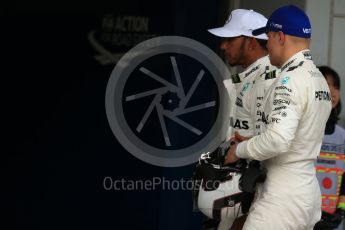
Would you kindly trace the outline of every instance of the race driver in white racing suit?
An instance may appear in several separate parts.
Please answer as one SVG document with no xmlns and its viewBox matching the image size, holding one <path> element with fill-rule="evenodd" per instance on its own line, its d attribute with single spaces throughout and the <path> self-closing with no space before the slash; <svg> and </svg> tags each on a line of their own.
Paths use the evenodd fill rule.
<svg viewBox="0 0 345 230">
<path fill-rule="evenodd" d="M 237 131 L 242 135 L 246 137 L 251 137 L 255 135 L 259 125 L 258 120 L 261 120 L 261 112 L 263 104 L 264 93 L 273 82 L 275 75 L 269 72 L 277 68 L 270 64 L 266 48 L 267 36 L 263 34 L 256 36 L 251 35 L 252 30 L 259 28 L 265 25 L 267 20 L 264 16 L 252 10 L 239 9 L 232 11 L 226 24 L 222 27 L 208 30 L 209 32 L 224 39 L 221 44 L 221 48 L 230 66 L 242 66 L 245 70 L 241 73 L 232 75 L 232 78 L 224 81 L 225 86 L 228 90 L 232 90 L 232 83 L 235 83 L 236 91 L 235 116 L 230 116 L 229 120 L 231 128 L 228 129 Z M 228 230 L 231 226 L 236 216 L 232 216 L 221 220 L 217 230 L 227 229 Z M 228 140 L 234 134 L 228 131 Z M 231 87 L 227 87 L 229 84 Z"/>
<path fill-rule="evenodd" d="M 267 46 L 271 63 L 279 68 L 276 79 L 265 98 L 265 106 L 262 119 L 263 123 L 261 134 L 243 142 L 234 144 L 227 153 L 226 163 L 236 162 L 239 158 L 252 159 L 263 161 L 264 166 L 267 170 L 267 176 L 258 198 L 252 205 L 247 219 L 242 229 L 247 230 L 311 230 L 321 216 L 321 196 L 318 183 L 315 174 L 314 162 L 319 154 L 326 122 L 329 116 L 331 108 L 331 97 L 328 86 L 324 78 L 314 64 L 310 53 L 308 49 L 311 35 L 311 28 L 309 20 L 303 11 L 293 5 L 280 7 L 272 13 L 265 27 L 253 31 L 253 35 L 267 32 L 269 38 Z"/>
</svg>

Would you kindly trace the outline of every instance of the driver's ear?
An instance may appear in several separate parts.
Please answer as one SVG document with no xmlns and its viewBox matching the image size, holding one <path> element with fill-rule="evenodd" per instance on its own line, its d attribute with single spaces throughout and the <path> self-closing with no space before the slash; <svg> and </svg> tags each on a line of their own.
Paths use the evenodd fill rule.
<svg viewBox="0 0 345 230">
<path fill-rule="evenodd" d="M 249 50 L 253 50 L 255 48 L 256 42 L 256 38 L 252 37 L 250 37 L 249 40 Z"/>
<path fill-rule="evenodd" d="M 285 35 L 282 31 L 278 31 L 279 37 L 279 43 L 282 45 L 284 45 L 286 36 Z"/>
</svg>

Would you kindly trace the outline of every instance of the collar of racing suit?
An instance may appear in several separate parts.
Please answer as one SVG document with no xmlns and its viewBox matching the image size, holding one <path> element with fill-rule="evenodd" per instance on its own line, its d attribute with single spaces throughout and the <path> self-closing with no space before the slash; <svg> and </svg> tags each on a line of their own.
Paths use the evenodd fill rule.
<svg viewBox="0 0 345 230">
<path fill-rule="evenodd" d="M 281 72 L 286 71 L 290 71 L 299 66 L 303 64 L 304 61 L 311 61 L 312 59 L 311 53 L 309 49 L 305 49 L 305 50 L 300 51 L 289 58 L 282 66 L 279 70 Z"/>
<path fill-rule="evenodd" d="M 261 64 L 262 65 L 269 66 L 270 64 L 269 56 L 267 55 L 258 59 L 244 70 L 244 71 L 238 74 L 240 81 L 244 81 L 242 80 L 247 77 L 258 70 L 259 70 Z"/>
</svg>

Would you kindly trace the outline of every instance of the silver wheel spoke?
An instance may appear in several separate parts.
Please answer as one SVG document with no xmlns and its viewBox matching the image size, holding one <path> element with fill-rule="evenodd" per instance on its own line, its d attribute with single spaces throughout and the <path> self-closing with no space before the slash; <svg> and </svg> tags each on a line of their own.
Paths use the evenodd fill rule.
<svg viewBox="0 0 345 230">
<path fill-rule="evenodd" d="M 129 101 L 144 97 L 154 94 L 160 94 L 164 93 L 167 89 L 167 87 L 163 87 L 161 88 L 155 89 L 133 95 L 128 96 L 126 97 L 126 101 Z"/>
<path fill-rule="evenodd" d="M 173 68 L 174 74 L 176 78 L 178 86 L 178 93 L 180 97 L 185 97 L 185 94 L 183 86 L 180 75 L 176 61 L 175 57 L 173 56 L 170 57 Z"/>
<path fill-rule="evenodd" d="M 159 97 L 157 94 L 154 99 L 152 101 L 150 105 L 146 111 L 142 119 L 138 125 L 136 129 L 138 133 L 139 132 L 140 133 L 148 118 L 154 108 L 158 102 L 159 98 Z"/>
<path fill-rule="evenodd" d="M 185 97 L 181 100 L 180 105 L 181 108 L 185 108 L 185 107 L 193 93 L 194 93 L 195 90 L 202 78 L 205 72 L 203 71 L 205 70 L 201 70 L 198 75 L 196 79 L 193 83 L 193 84 L 189 90 L 186 96 L 187 97 Z"/>
<path fill-rule="evenodd" d="M 184 114 L 196 111 L 207 108 L 212 107 L 216 105 L 216 102 L 214 101 L 210 101 L 212 102 L 208 102 L 200 105 L 190 107 L 183 109 L 179 109 L 173 112 L 173 116 L 174 114 L 175 116 Z"/>
<path fill-rule="evenodd" d="M 179 118 L 174 116 L 170 112 L 164 111 L 164 115 L 168 117 L 169 118 L 182 126 L 192 132 L 198 135 L 201 135 L 202 133 L 201 131 L 185 122 Z"/>
<path fill-rule="evenodd" d="M 166 127 L 166 126 L 163 115 L 163 111 L 160 105 L 158 105 L 156 106 L 159 118 L 160 123 L 164 138 L 166 146 L 171 146 L 170 140 L 168 134 Z"/>
<path fill-rule="evenodd" d="M 162 78 L 149 70 L 144 67 L 141 67 L 139 70 L 145 74 L 149 76 L 159 82 L 163 84 L 169 88 L 170 89 L 176 92 L 178 90 L 176 86 Z"/>
</svg>

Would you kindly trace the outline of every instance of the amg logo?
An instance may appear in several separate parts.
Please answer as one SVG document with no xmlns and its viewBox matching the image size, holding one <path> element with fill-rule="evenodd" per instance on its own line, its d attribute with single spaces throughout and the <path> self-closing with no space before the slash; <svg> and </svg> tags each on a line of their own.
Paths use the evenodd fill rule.
<svg viewBox="0 0 345 230">
<path fill-rule="evenodd" d="M 329 92 L 325 91 L 316 91 L 315 94 L 315 100 L 324 100 L 329 101 L 331 100 L 331 96 Z"/>
</svg>

